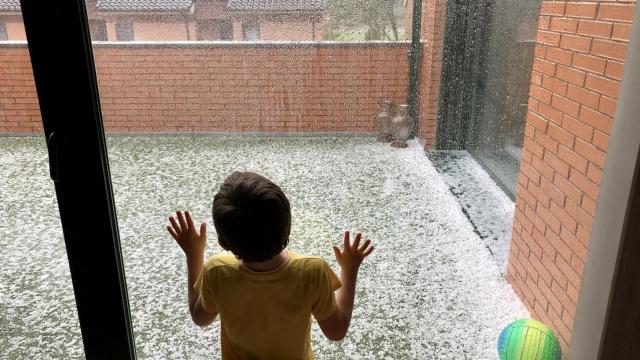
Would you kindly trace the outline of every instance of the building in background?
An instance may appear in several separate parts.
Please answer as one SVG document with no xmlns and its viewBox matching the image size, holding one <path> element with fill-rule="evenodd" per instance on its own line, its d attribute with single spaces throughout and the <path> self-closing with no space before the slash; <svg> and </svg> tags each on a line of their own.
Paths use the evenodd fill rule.
<svg viewBox="0 0 640 360">
<path fill-rule="evenodd" d="M 322 32 L 327 4 L 327 0 L 152 0 L 88 0 L 87 7 L 92 39 L 96 41 L 214 41 L 218 40 L 237 41 L 257 41 L 261 40 L 274 41 L 322 41 Z M 19 0 L 0 0 L 0 41 L 26 40 Z"/>
<path fill-rule="evenodd" d="M 25 40 L 26 36 L 20 11 L 20 5 L 19 0 L 0 0 L 0 41 L 15 40 Z"/>
</svg>

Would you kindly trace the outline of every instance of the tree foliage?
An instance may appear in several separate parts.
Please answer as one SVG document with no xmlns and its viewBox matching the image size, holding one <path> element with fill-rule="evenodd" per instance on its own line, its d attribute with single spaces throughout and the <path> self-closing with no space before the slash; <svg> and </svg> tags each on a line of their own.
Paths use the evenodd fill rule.
<svg viewBox="0 0 640 360">
<path fill-rule="evenodd" d="M 407 2 L 400 0 L 329 0 L 327 19 L 325 26 L 325 38 L 329 40 L 344 39 L 349 39 L 349 34 L 360 33 L 364 32 L 364 36 L 363 40 L 399 40 L 401 35 L 399 28 L 404 22 L 405 7 Z"/>
</svg>

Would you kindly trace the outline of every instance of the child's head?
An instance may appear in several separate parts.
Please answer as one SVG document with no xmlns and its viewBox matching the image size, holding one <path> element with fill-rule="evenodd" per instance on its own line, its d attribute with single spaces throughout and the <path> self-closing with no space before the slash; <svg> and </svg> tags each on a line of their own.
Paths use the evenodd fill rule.
<svg viewBox="0 0 640 360">
<path fill-rule="evenodd" d="M 263 176 L 249 172 L 233 172 L 223 183 L 214 198 L 213 205 L 213 218 L 220 245 L 231 251 L 240 259 L 250 262 L 267 261 L 280 252 L 287 246 L 290 232 L 291 220 L 290 204 L 282 190 L 275 184 Z"/>
</svg>

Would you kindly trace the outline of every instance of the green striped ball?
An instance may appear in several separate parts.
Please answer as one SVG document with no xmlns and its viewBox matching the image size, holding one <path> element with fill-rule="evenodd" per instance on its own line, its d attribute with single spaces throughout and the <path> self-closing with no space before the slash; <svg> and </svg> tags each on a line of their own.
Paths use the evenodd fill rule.
<svg viewBox="0 0 640 360">
<path fill-rule="evenodd" d="M 550 328 L 538 321 L 529 319 L 521 319 L 512 322 L 503 329 L 498 340 L 498 349 L 500 360 L 560 360 L 561 356 L 560 346 L 558 340 Z"/>
</svg>

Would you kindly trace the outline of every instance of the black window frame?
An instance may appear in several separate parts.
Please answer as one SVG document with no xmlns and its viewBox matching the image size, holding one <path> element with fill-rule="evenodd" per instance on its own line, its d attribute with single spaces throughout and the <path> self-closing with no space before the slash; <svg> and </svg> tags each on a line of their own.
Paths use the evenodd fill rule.
<svg viewBox="0 0 640 360">
<path fill-rule="evenodd" d="M 20 0 L 49 157 L 51 177 L 54 181 L 85 353 L 86 359 L 135 359 L 136 355 L 131 318 L 106 147 L 106 143 L 85 0 L 54 1 Z"/>
</svg>

